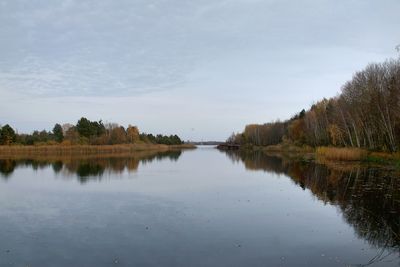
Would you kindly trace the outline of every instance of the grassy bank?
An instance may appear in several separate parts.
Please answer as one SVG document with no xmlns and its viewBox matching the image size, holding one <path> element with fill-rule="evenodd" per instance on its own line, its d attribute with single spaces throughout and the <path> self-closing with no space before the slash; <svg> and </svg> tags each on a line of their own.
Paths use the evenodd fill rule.
<svg viewBox="0 0 400 267">
<path fill-rule="evenodd" d="M 315 151 L 315 149 L 309 146 L 298 146 L 290 144 L 283 144 L 274 145 L 263 147 L 263 150 L 267 152 L 271 152 L 290 153 L 314 153 Z"/>
<path fill-rule="evenodd" d="M 6 158 L 12 156 L 49 156 L 72 155 L 102 155 L 125 154 L 132 154 L 141 151 L 164 151 L 180 149 L 193 149 L 197 147 L 191 144 L 175 145 L 149 144 L 126 144 L 122 145 L 71 145 L 67 146 L 59 145 L 27 146 L 14 145 L 10 146 L 0 146 L 0 158 Z"/>
<path fill-rule="evenodd" d="M 358 148 L 346 148 L 326 147 L 318 147 L 316 150 L 316 156 L 320 159 L 322 159 L 334 161 L 364 161 L 368 158 L 368 154 L 369 154 L 367 150 L 360 149 Z"/>
<path fill-rule="evenodd" d="M 336 161 L 358 161 L 368 163 L 379 164 L 392 165 L 400 168 L 400 153 L 379 152 L 369 151 L 364 149 L 354 148 L 346 148 L 324 147 L 320 147 L 316 149 L 316 155 L 317 159 L 321 160 Z"/>
<path fill-rule="evenodd" d="M 394 166 L 400 169 L 400 153 L 376 152 L 358 148 L 334 147 L 322 147 L 314 148 L 307 146 L 298 146 L 290 144 L 279 144 L 277 145 L 262 147 L 264 146 L 242 146 L 240 150 L 255 150 L 262 151 L 269 154 L 279 154 L 287 156 L 290 158 L 301 158 L 309 160 L 316 160 L 320 162 L 359 162 Z"/>
</svg>

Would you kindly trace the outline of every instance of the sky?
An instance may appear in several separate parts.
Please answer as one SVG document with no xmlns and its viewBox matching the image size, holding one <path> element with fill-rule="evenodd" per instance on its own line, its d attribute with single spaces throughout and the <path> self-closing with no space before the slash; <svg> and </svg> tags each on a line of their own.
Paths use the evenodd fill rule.
<svg viewBox="0 0 400 267">
<path fill-rule="evenodd" d="M 81 117 L 108 122 L 116 122 L 125 126 L 137 125 L 142 132 L 180 135 L 185 140 L 224 140 L 233 132 L 241 131 L 246 124 L 288 119 L 302 109 L 306 109 L 323 97 L 332 97 L 340 93 L 341 86 L 356 72 L 372 62 L 379 62 L 400 56 L 395 48 L 400 42 L 400 0 L 306 0 L 300 1 L 278 0 L 28 0 L 0 0 L 0 125 L 9 124 L 20 132 L 30 133 L 35 129 L 51 129 L 55 123 L 75 123 Z"/>
</svg>

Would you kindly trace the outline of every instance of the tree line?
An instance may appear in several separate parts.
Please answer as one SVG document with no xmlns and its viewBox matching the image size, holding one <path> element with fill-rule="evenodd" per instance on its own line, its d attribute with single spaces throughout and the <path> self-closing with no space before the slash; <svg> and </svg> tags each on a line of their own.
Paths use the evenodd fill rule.
<svg viewBox="0 0 400 267">
<path fill-rule="evenodd" d="M 400 59 L 383 61 L 383 63 L 371 63 L 364 69 L 354 74 L 351 80 L 344 84 L 339 95 L 330 99 L 325 98 L 312 105 L 309 110 L 303 110 L 288 120 L 262 124 L 255 124 L 247 125 L 242 133 L 234 134 L 228 138 L 227 142 L 231 143 L 261 146 L 275 145 L 285 142 L 297 145 L 308 145 L 313 147 L 322 146 L 356 147 L 379 151 L 399 151 L 400 145 Z"/>
<path fill-rule="evenodd" d="M 142 143 L 147 143 L 173 145 L 179 145 L 184 143 L 178 135 L 164 135 L 160 134 L 156 135 L 143 133 L 140 133 L 138 127 L 129 125 L 127 128 L 115 123 L 103 123 L 102 120 L 96 121 L 91 121 L 83 116 L 75 125 L 71 124 L 62 124 L 56 123 L 51 131 L 41 130 L 43 131 L 35 131 L 31 134 L 19 134 L 9 125 L 0 126 L 0 145 L 10 145 L 15 144 L 26 145 L 49 144 L 55 144 L 74 145 L 78 144 L 101 145 L 127 144 Z"/>
</svg>

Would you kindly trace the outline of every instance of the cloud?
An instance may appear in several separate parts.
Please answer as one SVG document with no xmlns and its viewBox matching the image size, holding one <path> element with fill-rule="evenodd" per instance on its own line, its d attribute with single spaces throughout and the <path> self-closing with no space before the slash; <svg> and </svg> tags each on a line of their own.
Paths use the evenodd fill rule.
<svg viewBox="0 0 400 267">
<path fill-rule="evenodd" d="M 4 56 L 0 66 L 0 81 L 3 86 L 22 93 L 39 96 L 50 96 L 79 95 L 83 96 L 100 95 L 129 95 L 169 89 L 184 81 L 187 73 L 191 71 L 196 62 L 196 57 L 191 46 L 186 46 L 185 35 L 186 29 L 182 29 L 179 24 L 185 25 L 187 18 L 179 8 L 172 8 L 164 1 L 121 1 L 117 4 L 113 1 L 78 1 L 66 1 L 59 5 L 51 1 L 40 1 L 34 4 L 29 1 L 17 1 L 13 3 L 5 1 L 7 13 L 1 12 L 0 19 L 6 27 L 1 31 L 6 41 L 0 44 L 0 48 Z"/>
<path fill-rule="evenodd" d="M 165 90 L 172 88 L 179 82 L 179 73 L 174 73 L 175 69 L 168 69 L 164 70 L 148 65 L 140 69 L 119 67 L 115 68 L 107 62 L 87 62 L 73 58 L 71 59 L 66 59 L 62 62 L 45 62 L 41 59 L 36 57 L 27 57 L 14 67 L 0 72 L 0 83 L 2 87 L 29 96 L 43 97 L 66 96 L 105 96 L 109 95 L 118 96 L 135 95 L 139 94 Z"/>
<path fill-rule="evenodd" d="M 186 110 L 196 106 L 184 124 L 187 129 L 192 128 L 190 120 L 209 133 L 217 131 L 207 123 L 220 116 L 220 129 L 237 129 L 247 122 L 261 122 L 290 116 L 322 96 L 328 97 L 337 93 L 341 86 L 354 72 L 372 61 L 381 61 L 396 54 L 395 46 L 400 43 L 398 13 L 400 2 L 395 0 L 372 1 L 290 0 L 118 0 L 59 0 L 0 0 L 0 111 L 1 119 L 21 125 L 28 125 L 24 116 L 36 109 L 42 112 L 36 116 L 55 121 L 58 114 L 48 113 L 41 106 L 66 108 L 63 120 L 75 120 L 76 114 L 102 114 L 117 122 L 126 109 L 132 114 L 139 112 L 135 105 L 147 111 L 141 116 L 142 122 L 151 121 L 155 125 L 147 125 L 148 129 L 155 129 L 173 115 L 181 114 L 183 105 Z M 130 100 L 132 107 L 126 102 L 121 109 L 116 98 Z M 180 128 L 183 122 L 176 119 L 169 129 Z M 102 99 L 112 99 L 99 108 Z M 72 104 L 76 112 L 69 116 Z M 225 139 L 221 130 L 217 139 Z M 220 111 L 221 106 L 230 112 Z"/>
<path fill-rule="evenodd" d="M 1 1 L 0 22 L 2 26 L 0 32 L 3 40 L 0 46 L 3 61 L 0 62 L 0 82 L 1 86 L 32 96 L 93 96 L 132 95 L 173 89 L 187 83 L 187 76 L 200 67 L 219 58 L 237 57 L 238 53 L 246 52 L 262 56 L 270 53 L 282 56 L 294 50 L 313 49 L 342 46 L 373 50 L 387 48 L 388 38 L 397 27 L 385 24 L 385 20 L 393 22 L 395 6 L 400 6 L 393 1 L 385 1 L 377 6 L 372 1 L 344 3 L 340 5 L 326 0 L 322 1 L 308 0 L 301 3 L 289 1 L 254 1 L 235 0 L 215 1 L 207 0 L 185 1 L 147 0 L 96 1 L 92 0 L 84 1 L 71 0 L 59 1 L 40 0 L 36 1 L 16 0 L 12 1 Z M 263 67 L 268 68 L 276 62 L 265 62 Z M 286 61 L 285 64 L 302 64 Z M 373 10 L 374 14 L 363 20 Z M 384 36 L 377 40 L 376 36 Z"/>
</svg>

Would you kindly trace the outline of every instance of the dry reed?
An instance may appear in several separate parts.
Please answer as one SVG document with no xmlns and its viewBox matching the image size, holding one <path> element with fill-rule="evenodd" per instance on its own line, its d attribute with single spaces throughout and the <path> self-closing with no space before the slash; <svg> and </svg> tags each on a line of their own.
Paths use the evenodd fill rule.
<svg viewBox="0 0 400 267">
<path fill-rule="evenodd" d="M 366 159 L 368 155 L 368 151 L 362 149 L 356 148 L 345 148 L 325 147 L 318 147 L 316 151 L 317 158 L 321 158 L 327 160 L 348 161 L 359 161 L 364 160 Z"/>
<path fill-rule="evenodd" d="M 10 146 L 0 146 L 0 156 L 1 158 L 18 155 L 31 156 L 44 156 L 77 155 L 99 155 L 126 154 L 130 154 L 142 151 L 166 151 L 176 149 L 188 149 L 195 148 L 195 146 L 190 144 L 176 145 L 147 144 L 146 144 L 126 144 L 122 145 L 72 145 L 68 146 L 60 145 L 27 146 L 16 145 Z"/>
</svg>

